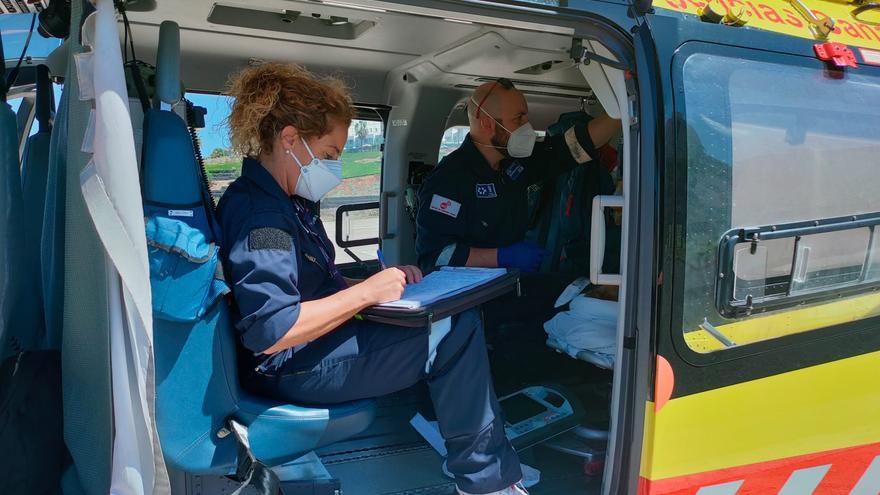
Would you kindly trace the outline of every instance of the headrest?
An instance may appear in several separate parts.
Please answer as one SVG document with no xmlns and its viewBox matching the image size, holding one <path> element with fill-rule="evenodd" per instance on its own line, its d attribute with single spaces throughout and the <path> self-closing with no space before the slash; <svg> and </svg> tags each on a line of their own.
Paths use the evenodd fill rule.
<svg viewBox="0 0 880 495">
<path fill-rule="evenodd" d="M 180 34 L 178 24 L 172 21 L 164 21 L 160 24 L 156 71 L 155 107 L 161 107 L 162 102 L 171 105 L 175 104 L 181 99 L 180 56 Z"/>
</svg>

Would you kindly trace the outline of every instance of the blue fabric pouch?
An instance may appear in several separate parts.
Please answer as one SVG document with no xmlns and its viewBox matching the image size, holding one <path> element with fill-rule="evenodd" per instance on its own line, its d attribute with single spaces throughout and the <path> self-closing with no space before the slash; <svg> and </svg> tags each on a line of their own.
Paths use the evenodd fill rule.
<svg viewBox="0 0 880 495">
<path fill-rule="evenodd" d="M 190 322 L 198 320 L 215 304 L 217 300 L 230 291 L 224 280 L 216 244 L 207 242 L 203 233 L 180 220 L 157 216 L 146 218 L 146 234 L 148 249 L 154 317 L 179 322 Z"/>
</svg>

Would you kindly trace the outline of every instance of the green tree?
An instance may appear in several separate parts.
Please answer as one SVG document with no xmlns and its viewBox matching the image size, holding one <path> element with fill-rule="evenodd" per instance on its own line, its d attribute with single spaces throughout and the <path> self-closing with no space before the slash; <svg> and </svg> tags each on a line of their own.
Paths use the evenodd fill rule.
<svg viewBox="0 0 880 495">
<path fill-rule="evenodd" d="M 227 150 L 222 148 L 215 148 L 211 153 L 209 158 L 214 159 L 225 157 L 230 155 L 229 154 Z"/>
</svg>

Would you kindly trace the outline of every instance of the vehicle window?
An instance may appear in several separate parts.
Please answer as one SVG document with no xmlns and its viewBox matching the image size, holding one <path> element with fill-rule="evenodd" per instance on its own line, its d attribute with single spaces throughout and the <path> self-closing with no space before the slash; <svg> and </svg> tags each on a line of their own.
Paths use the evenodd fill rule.
<svg viewBox="0 0 880 495">
<path fill-rule="evenodd" d="M 343 162 L 343 182 L 321 201 L 321 218 L 331 240 L 335 243 L 336 209 L 344 205 L 379 201 L 384 129 L 380 121 L 355 119 L 349 129 L 348 138 L 341 158 Z M 220 95 L 189 93 L 185 96 L 196 105 L 206 108 L 205 127 L 198 132 L 211 190 L 216 200 L 220 198 L 230 183 L 240 176 L 242 157 L 231 151 L 228 130 L 224 124 L 231 110 L 232 97 Z M 352 212 L 346 216 L 346 231 L 358 239 L 378 237 L 379 227 L 379 209 Z M 377 256 L 375 245 L 348 248 L 359 260 L 375 260 Z M 336 245 L 337 265 L 356 261 L 343 249 Z"/>
<path fill-rule="evenodd" d="M 381 121 L 365 120 L 354 120 L 349 128 L 348 139 L 342 155 L 343 167 L 343 179 L 341 184 L 327 195 L 321 202 L 321 218 L 332 241 L 336 244 L 336 211 L 340 206 L 378 202 L 381 183 L 382 147 L 384 136 L 384 127 Z M 349 213 L 343 218 L 344 239 L 371 239 L 379 237 L 379 208 L 371 208 Z M 336 245 L 336 263 L 340 265 L 356 261 L 352 254 L 361 261 L 377 259 L 377 245 L 373 243 L 367 245 L 349 247 L 348 251 Z"/>
<path fill-rule="evenodd" d="M 0 31 L 2 38 L 4 57 L 8 67 L 9 62 L 14 63 L 19 59 L 26 44 L 34 14 L 2 14 L 0 18 Z M 34 31 L 27 46 L 25 56 L 35 59 L 43 59 L 61 44 L 62 40 L 55 38 L 45 38 L 38 34 L 37 29 L 38 21 L 34 26 Z"/>
<path fill-rule="evenodd" d="M 225 122 L 230 113 L 233 98 L 223 95 L 192 93 L 188 93 L 184 96 L 195 105 L 205 108 L 205 126 L 197 131 L 212 194 L 216 201 L 220 198 L 230 183 L 236 179 L 241 173 L 242 158 L 231 151 L 231 144 Z"/>
<path fill-rule="evenodd" d="M 459 147 L 463 142 L 469 131 L 468 126 L 454 126 L 447 129 L 442 136 L 438 159 L 438 162 L 444 158 L 447 155 Z"/>
<path fill-rule="evenodd" d="M 722 344 L 699 334 L 708 326 L 738 345 L 843 323 L 821 315 L 833 313 L 835 306 L 878 297 L 875 290 L 880 264 L 880 216 L 880 199 L 876 157 L 880 151 L 880 110 L 874 102 L 880 101 L 880 77 L 869 69 L 830 74 L 810 59 L 794 59 L 780 63 L 696 52 L 679 61 L 684 117 L 678 126 L 686 169 L 686 228 L 684 264 L 682 327 L 690 346 L 701 352 L 723 348 Z M 762 328 L 759 320 L 782 310 L 792 317 L 774 322 L 772 331 Z M 880 315 L 880 298 L 868 308 L 850 320 Z M 812 311 L 813 318 L 806 320 L 799 311 Z M 725 304 L 736 313 L 723 315 Z"/>
</svg>

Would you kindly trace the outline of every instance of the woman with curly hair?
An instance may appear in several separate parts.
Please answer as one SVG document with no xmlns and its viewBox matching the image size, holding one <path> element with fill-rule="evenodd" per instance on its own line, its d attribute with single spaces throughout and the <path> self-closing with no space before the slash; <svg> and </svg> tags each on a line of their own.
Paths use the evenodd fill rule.
<svg viewBox="0 0 880 495">
<path fill-rule="evenodd" d="M 223 234 L 222 260 L 238 308 L 237 330 L 240 336 L 243 386 L 256 393 L 295 403 L 331 404 L 389 394 L 426 379 L 448 452 L 447 469 L 454 475 L 460 494 L 522 494 L 520 462 L 505 436 L 499 405 L 493 390 L 481 322 L 475 309 L 417 330 L 355 319 L 355 314 L 372 305 L 399 299 L 406 284 L 421 280 L 419 268 L 408 266 L 387 268 L 363 281 L 342 278 L 334 263 L 334 249 L 321 222 L 316 202 L 341 182 L 341 155 L 354 112 L 349 93 L 337 79 L 318 79 L 300 67 L 292 64 L 266 64 L 242 70 L 232 78 L 228 94 L 235 98 L 228 122 L 233 146 L 245 156 L 241 177 L 231 184 L 220 201 L 218 212 Z"/>
</svg>

